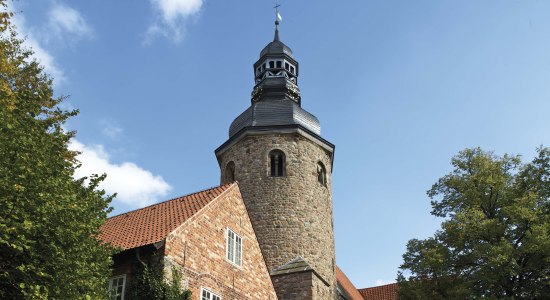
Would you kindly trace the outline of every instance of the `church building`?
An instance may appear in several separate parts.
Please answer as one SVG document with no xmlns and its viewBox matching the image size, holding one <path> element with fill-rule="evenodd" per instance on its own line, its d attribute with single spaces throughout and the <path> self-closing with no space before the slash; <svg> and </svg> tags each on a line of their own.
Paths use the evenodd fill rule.
<svg viewBox="0 0 550 300">
<path fill-rule="evenodd" d="M 208 300 L 243 299 L 315 300 L 340 299 L 361 300 L 365 299 L 336 264 L 331 184 L 335 146 L 321 136 L 321 125 L 316 117 L 303 108 L 299 85 L 299 62 L 294 58 L 292 50 L 280 40 L 277 20 L 274 39 L 263 49 L 254 65 L 255 84 L 252 90 L 250 105 L 230 125 L 228 139 L 215 150 L 221 173 L 219 186 L 109 218 L 101 230 L 100 239 L 122 250 L 114 258 L 114 272 L 110 284 L 112 299 L 131 300 L 137 269 L 145 265 L 160 264 L 167 278 L 171 278 L 177 271 L 182 277 L 182 286 L 191 290 L 193 299 Z"/>
</svg>

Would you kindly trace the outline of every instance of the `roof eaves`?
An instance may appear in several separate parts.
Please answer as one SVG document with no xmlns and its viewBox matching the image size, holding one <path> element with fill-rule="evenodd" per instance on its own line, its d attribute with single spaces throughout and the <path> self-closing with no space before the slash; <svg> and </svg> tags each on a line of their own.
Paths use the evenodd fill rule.
<svg viewBox="0 0 550 300">
<path fill-rule="evenodd" d="M 192 220 L 196 219 L 198 216 L 202 214 L 204 210 L 210 206 L 219 199 L 231 190 L 235 188 L 235 186 L 238 186 L 238 182 L 236 181 L 232 183 L 231 183 L 229 187 L 227 188 L 221 193 L 214 198 L 208 203 L 200 209 L 197 212 L 187 219 L 164 237 L 164 240 L 169 236 L 176 232 L 178 230 Z"/>
</svg>

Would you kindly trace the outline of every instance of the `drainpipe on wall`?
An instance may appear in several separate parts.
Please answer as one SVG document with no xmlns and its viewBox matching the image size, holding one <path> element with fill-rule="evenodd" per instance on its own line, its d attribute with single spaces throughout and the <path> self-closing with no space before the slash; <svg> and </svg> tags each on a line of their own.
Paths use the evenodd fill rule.
<svg viewBox="0 0 550 300">
<path fill-rule="evenodd" d="M 140 256 L 140 250 L 141 248 L 139 247 L 135 249 L 137 250 L 135 251 L 137 260 L 145 267 L 146 267 L 146 265 L 142 260 Z"/>
</svg>

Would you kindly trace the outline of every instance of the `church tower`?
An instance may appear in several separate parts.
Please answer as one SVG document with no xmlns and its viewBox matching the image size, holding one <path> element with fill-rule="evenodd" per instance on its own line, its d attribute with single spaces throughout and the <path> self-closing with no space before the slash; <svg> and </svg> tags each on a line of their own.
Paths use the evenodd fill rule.
<svg viewBox="0 0 550 300">
<path fill-rule="evenodd" d="M 254 86 L 251 97 L 251 106 L 233 121 L 229 129 L 229 139 L 215 151 L 220 166 L 222 183 L 238 181 L 240 189 L 261 249 L 279 299 L 336 299 L 335 256 L 331 186 L 334 145 L 321 137 L 319 120 L 301 107 L 302 103 L 298 85 L 299 65 L 290 48 L 280 41 L 278 27 L 280 22 L 276 21 L 274 40 L 261 51 L 259 60 L 254 64 Z"/>
</svg>

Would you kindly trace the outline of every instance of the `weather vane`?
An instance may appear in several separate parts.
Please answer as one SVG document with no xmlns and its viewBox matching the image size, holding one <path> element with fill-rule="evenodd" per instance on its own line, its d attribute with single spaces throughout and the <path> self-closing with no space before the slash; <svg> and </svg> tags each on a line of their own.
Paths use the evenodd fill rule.
<svg viewBox="0 0 550 300">
<path fill-rule="evenodd" d="M 276 27 L 282 20 L 282 17 L 279 12 L 278 9 L 281 5 L 276 0 L 276 5 L 274 7 L 276 15 L 276 19 L 275 23 Z"/>
</svg>

